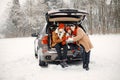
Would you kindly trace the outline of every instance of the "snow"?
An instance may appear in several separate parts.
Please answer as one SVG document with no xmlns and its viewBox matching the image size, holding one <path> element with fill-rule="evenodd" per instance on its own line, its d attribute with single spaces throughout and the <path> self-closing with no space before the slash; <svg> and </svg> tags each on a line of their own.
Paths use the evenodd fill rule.
<svg viewBox="0 0 120 80">
<path fill-rule="evenodd" d="M 106 4 L 109 5 L 110 5 L 111 1 L 112 0 L 106 0 Z"/>
<path fill-rule="evenodd" d="M 34 58 L 34 42 L 35 38 L 30 38 L 32 37 L 26 38 L 16 38 L 4 39 L 0 39 L 0 80 L 63 80 L 86 80 L 120 80 L 120 76 L 119 75 L 120 71 L 119 66 L 120 68 L 119 58 L 120 60 L 120 49 L 119 51 L 120 45 L 120 35 L 93 35 L 91 36 L 90 37 L 92 42 L 94 46 L 93 50 L 92 48 L 91 56 L 90 69 L 89 71 L 85 71 L 82 67 L 82 63 L 80 62 L 71 63 L 68 68 L 61 68 L 61 66 L 59 65 L 53 64 L 49 64 L 48 68 L 42 68 L 38 66 L 38 62 L 37 59 Z"/>
<path fill-rule="evenodd" d="M 9 11 L 10 6 L 12 6 L 12 0 L 4 0 L 0 2 L 0 20 L 1 24 L 0 22 L 0 28 L 1 30 L 4 29 L 2 25 L 3 25 L 8 17 Z M 2 27 L 2 28 L 1 29 L 1 27 Z"/>
<path fill-rule="evenodd" d="M 12 4 L 13 0 L 4 0 L 0 2 L 0 22 L 3 22 L 1 23 L 0 24 L 0 29 L 1 31 L 5 28 L 7 27 L 3 26 L 5 23 L 9 15 L 9 13 L 10 9 L 13 4 L 13 2 Z M 19 0 L 21 5 L 21 7 L 23 7 L 26 1 L 27 0 Z"/>
<path fill-rule="evenodd" d="M 0 34 L 0 38 L 4 38 L 5 36 L 2 34 Z"/>
<path fill-rule="evenodd" d="M 19 0 L 21 6 L 22 5 L 23 6 L 27 0 Z"/>
<path fill-rule="evenodd" d="M 73 8 L 73 3 L 71 1 L 73 0 L 63 0 L 63 1 L 65 4 L 66 5 L 65 8 L 68 7 L 69 8 Z"/>
</svg>

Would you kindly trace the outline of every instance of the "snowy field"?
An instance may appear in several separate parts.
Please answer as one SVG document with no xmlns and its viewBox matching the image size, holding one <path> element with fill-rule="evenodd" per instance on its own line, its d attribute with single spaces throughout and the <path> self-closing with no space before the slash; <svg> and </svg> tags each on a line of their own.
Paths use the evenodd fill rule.
<svg viewBox="0 0 120 80">
<path fill-rule="evenodd" d="M 94 46 L 94 49 L 92 49 L 90 66 L 90 70 L 88 71 L 83 70 L 82 68 L 82 64 L 81 62 L 70 64 L 70 66 L 66 68 L 61 68 L 61 66 L 59 65 L 53 64 L 49 64 L 48 68 L 42 68 L 38 66 L 38 62 L 37 61 L 34 57 L 33 43 L 35 38 L 18 38 L 4 39 L 0 39 L 0 80 L 120 80 L 120 61 L 119 63 L 120 57 L 120 35 L 94 35 L 90 37 Z"/>
</svg>

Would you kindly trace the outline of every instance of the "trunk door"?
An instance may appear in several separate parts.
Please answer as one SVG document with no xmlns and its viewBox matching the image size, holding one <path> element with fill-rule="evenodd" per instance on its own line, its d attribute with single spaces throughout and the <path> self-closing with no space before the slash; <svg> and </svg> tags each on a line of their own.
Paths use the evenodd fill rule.
<svg viewBox="0 0 120 80">
<path fill-rule="evenodd" d="M 47 22 L 81 22 L 79 21 L 84 20 L 85 17 L 88 13 L 87 12 L 82 10 L 68 9 L 61 9 L 57 10 L 52 10 L 47 12 L 46 14 L 46 18 Z"/>
</svg>

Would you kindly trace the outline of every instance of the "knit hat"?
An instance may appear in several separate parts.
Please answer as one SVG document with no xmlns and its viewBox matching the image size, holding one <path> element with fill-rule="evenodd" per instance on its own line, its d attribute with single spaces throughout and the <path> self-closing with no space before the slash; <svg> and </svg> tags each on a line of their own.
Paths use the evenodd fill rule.
<svg viewBox="0 0 120 80">
<path fill-rule="evenodd" d="M 58 29 L 64 29 L 64 25 L 65 26 L 63 23 L 60 23 Z"/>
</svg>

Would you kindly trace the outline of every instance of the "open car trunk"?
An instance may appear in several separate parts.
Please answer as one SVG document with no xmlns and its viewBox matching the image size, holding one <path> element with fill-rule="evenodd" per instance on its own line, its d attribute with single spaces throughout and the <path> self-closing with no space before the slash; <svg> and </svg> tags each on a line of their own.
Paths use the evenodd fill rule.
<svg viewBox="0 0 120 80">
<path fill-rule="evenodd" d="M 47 26 L 46 27 L 46 34 L 48 34 L 48 48 L 51 49 L 51 41 L 52 33 L 51 32 L 53 31 L 58 27 L 59 23 L 64 23 L 65 25 L 72 24 L 78 24 L 78 27 L 80 23 L 81 25 L 81 23 L 84 19 L 85 17 L 88 13 L 87 12 L 82 10 L 68 9 L 60 9 L 58 10 L 52 10 L 47 12 L 46 15 Z"/>
</svg>

